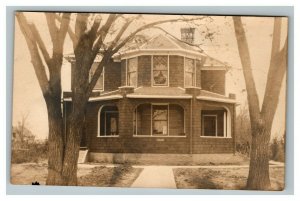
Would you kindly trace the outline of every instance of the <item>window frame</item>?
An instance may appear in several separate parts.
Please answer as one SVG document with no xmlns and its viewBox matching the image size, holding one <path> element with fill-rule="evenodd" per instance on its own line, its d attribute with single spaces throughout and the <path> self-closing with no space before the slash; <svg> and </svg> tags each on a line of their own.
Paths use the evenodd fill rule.
<svg viewBox="0 0 300 201">
<path fill-rule="evenodd" d="M 218 115 L 216 114 L 203 114 L 202 117 L 202 123 L 201 128 L 202 126 L 201 133 L 201 137 L 221 137 L 223 138 L 224 137 L 224 133 L 223 131 L 223 136 L 218 136 Z M 204 126 L 204 118 L 207 117 L 215 117 L 216 126 L 215 127 L 215 135 L 213 136 L 205 135 Z"/>
<path fill-rule="evenodd" d="M 118 113 L 119 116 L 119 109 L 116 105 L 112 104 L 106 104 L 104 105 L 103 105 L 99 108 L 98 113 L 98 120 L 97 125 L 98 123 L 97 134 L 97 138 L 101 138 L 114 137 L 119 137 L 119 122 L 117 122 L 118 123 L 117 127 L 118 125 L 117 131 L 118 129 L 118 135 L 106 135 L 106 114 L 107 112 L 114 113 Z M 103 108 L 104 108 L 108 106 L 112 106 L 117 107 L 118 110 L 116 111 L 104 111 L 104 135 L 101 135 L 101 113 Z M 118 116 L 118 121 L 119 121 L 119 117 Z"/>
<path fill-rule="evenodd" d="M 192 58 L 186 57 L 184 57 L 184 88 L 192 87 L 196 87 L 196 64 L 197 60 Z M 192 83 L 193 82 L 191 86 L 186 85 L 186 73 L 187 75 L 186 66 L 186 59 L 194 60 L 193 61 L 193 72 L 187 72 L 190 73 L 193 75 L 193 79 Z"/>
<path fill-rule="evenodd" d="M 184 135 L 170 135 L 169 128 L 170 130 L 169 120 L 170 122 L 170 115 L 169 117 L 170 111 L 170 103 L 150 103 L 150 116 L 151 114 L 150 121 L 151 124 L 150 127 L 151 130 L 150 135 L 137 135 L 137 109 L 139 105 L 135 107 L 134 111 L 133 112 L 133 121 L 132 119 L 133 126 L 133 137 L 156 137 L 160 138 L 171 137 L 176 137 L 174 138 L 181 137 L 186 138 L 186 123 L 185 110 L 183 107 L 183 127 Z M 167 104 L 167 111 L 168 113 L 167 118 L 168 118 L 167 122 L 168 130 L 167 129 L 168 134 L 166 135 L 153 135 L 153 106 L 157 106 L 155 105 L 162 106 L 166 106 Z M 134 117 L 136 122 L 134 125 Z M 181 105 L 178 106 L 182 107 Z M 136 131 L 135 133 L 134 130 Z M 135 128 L 134 127 L 135 125 Z"/>
<path fill-rule="evenodd" d="M 137 57 L 133 57 L 129 58 L 126 59 L 126 86 L 131 86 L 135 88 L 137 88 L 138 84 L 138 55 Z M 127 70 L 130 68 L 128 66 L 130 58 L 131 59 L 135 59 L 137 60 L 137 64 L 136 69 L 135 71 L 131 71 Z M 136 86 L 132 85 L 129 84 L 130 79 L 128 79 L 129 75 L 133 73 L 136 73 Z"/>
<path fill-rule="evenodd" d="M 170 136 L 169 133 L 169 103 L 164 104 L 162 103 L 157 103 L 159 104 L 153 103 L 151 105 L 151 136 Z M 154 107 L 157 106 L 167 106 L 166 109 L 167 107 L 166 111 L 167 109 L 167 120 L 154 120 L 153 117 L 153 105 Z M 166 135 L 162 134 L 163 135 L 157 134 L 153 134 L 154 121 L 166 121 L 167 123 L 167 133 Z"/>
<path fill-rule="evenodd" d="M 169 87 L 170 78 L 169 73 L 170 72 L 169 67 L 169 54 L 160 54 L 162 55 L 158 54 L 160 55 L 151 55 L 151 86 L 154 87 Z M 153 74 L 154 68 L 154 57 L 156 56 L 167 56 L 167 82 L 165 85 L 155 84 L 154 79 L 154 72 Z"/>
</svg>

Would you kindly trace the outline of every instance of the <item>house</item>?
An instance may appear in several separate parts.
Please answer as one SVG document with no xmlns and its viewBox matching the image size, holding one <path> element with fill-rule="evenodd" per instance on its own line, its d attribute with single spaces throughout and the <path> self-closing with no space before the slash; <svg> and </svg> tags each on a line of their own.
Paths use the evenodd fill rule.
<svg viewBox="0 0 300 201">
<path fill-rule="evenodd" d="M 113 56 L 113 65 L 105 67 L 103 72 L 96 85 L 94 91 L 99 94 L 90 98 L 86 110 L 86 125 L 84 129 L 81 146 L 86 147 L 91 155 L 96 155 L 100 153 L 134 153 L 165 154 L 190 154 L 235 153 L 235 136 L 234 131 L 235 109 L 236 102 L 234 94 L 225 95 L 225 76 L 229 66 L 209 56 L 193 45 L 193 30 L 182 29 L 182 41 L 168 35 L 158 35 L 135 48 L 133 47 L 121 51 Z M 71 97 L 64 97 L 65 117 L 70 110 Z M 91 75 L 97 64 L 97 59 L 91 70 Z"/>
</svg>

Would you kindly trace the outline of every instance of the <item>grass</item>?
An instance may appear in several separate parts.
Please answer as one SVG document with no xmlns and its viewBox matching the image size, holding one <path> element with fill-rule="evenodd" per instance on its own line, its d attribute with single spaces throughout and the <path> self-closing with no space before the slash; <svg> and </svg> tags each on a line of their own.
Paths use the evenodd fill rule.
<svg viewBox="0 0 300 201">
<path fill-rule="evenodd" d="M 248 168 L 222 168 L 218 169 L 200 168 L 177 168 L 173 170 L 177 187 L 177 188 L 190 189 L 215 189 L 238 190 L 245 189 L 247 178 L 248 172 Z M 277 167 L 279 168 L 271 167 L 270 170 L 270 175 L 272 190 L 280 191 L 284 189 L 284 167 Z"/>
<path fill-rule="evenodd" d="M 93 168 L 89 174 L 79 177 L 78 181 L 78 185 L 83 186 L 91 186 L 112 187 L 130 187 L 131 185 L 139 175 L 141 173 L 142 169 L 143 168 L 134 168 L 131 166 L 126 164 L 124 165 L 120 165 L 115 167 L 111 167 L 99 166 Z"/>
<path fill-rule="evenodd" d="M 131 185 L 139 175 L 143 168 L 134 168 L 127 164 L 123 165 L 119 165 L 115 167 L 110 167 L 90 165 L 79 165 L 77 173 L 78 181 L 78 186 L 88 186 L 111 187 L 130 187 Z M 47 162 L 33 163 L 11 164 L 11 183 L 17 185 L 30 185 L 36 181 L 41 185 L 45 185 L 47 176 Z"/>
</svg>

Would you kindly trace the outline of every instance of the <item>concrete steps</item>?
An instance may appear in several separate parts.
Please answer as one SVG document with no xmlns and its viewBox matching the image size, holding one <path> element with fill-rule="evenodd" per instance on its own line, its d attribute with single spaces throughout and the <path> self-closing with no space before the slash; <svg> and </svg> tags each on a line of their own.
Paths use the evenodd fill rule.
<svg viewBox="0 0 300 201">
<path fill-rule="evenodd" d="M 87 162 L 88 150 L 89 149 L 80 149 L 79 153 L 78 162 L 79 163 L 83 163 Z"/>
</svg>

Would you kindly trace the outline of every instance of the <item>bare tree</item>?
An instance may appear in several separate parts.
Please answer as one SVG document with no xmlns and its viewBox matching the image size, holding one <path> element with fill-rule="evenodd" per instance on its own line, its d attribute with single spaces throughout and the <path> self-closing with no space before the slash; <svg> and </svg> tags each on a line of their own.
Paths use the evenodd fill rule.
<svg viewBox="0 0 300 201">
<path fill-rule="evenodd" d="M 281 17 L 274 17 L 274 24 L 272 44 L 270 65 L 267 77 L 267 82 L 262 107 L 260 111 L 258 95 L 253 77 L 251 61 L 248 44 L 244 28 L 242 22 L 241 17 L 235 16 L 233 19 L 236 38 L 244 75 L 246 87 L 249 110 L 251 125 L 251 131 L 252 141 L 250 157 L 250 162 L 249 173 L 247 183 L 247 188 L 250 189 L 265 190 L 270 189 L 269 166 L 269 158 L 268 151 L 272 125 L 279 98 L 279 95 L 283 79 L 286 72 L 287 64 L 287 37 L 282 48 L 280 48 L 281 23 Z"/>
<path fill-rule="evenodd" d="M 61 69 L 63 58 L 63 47 L 70 20 L 70 13 L 61 14 L 62 20 L 59 27 L 58 27 L 55 22 L 54 14 L 50 13 L 45 13 L 53 47 L 52 55 L 50 56 L 44 43 L 35 25 L 35 24 L 28 22 L 24 14 L 20 12 L 16 14 L 16 15 L 20 28 L 25 38 L 31 57 L 31 61 L 33 65 L 37 79 L 47 106 L 49 130 L 49 144 L 48 171 L 47 184 L 52 185 L 63 185 L 63 179 L 61 175 L 63 164 L 63 151 L 64 147 L 63 136 L 63 121 L 61 107 Z M 46 71 L 50 72 L 48 77 Z M 45 68 L 44 62 L 46 66 Z"/>
<path fill-rule="evenodd" d="M 17 13 L 17 18 L 22 32 L 25 37 L 31 56 L 31 60 L 42 91 L 44 96 L 48 111 L 49 133 L 49 151 L 48 170 L 47 185 L 77 185 L 77 162 L 79 153 L 81 134 L 84 122 L 84 113 L 86 105 L 94 87 L 102 72 L 104 66 L 109 66 L 112 61 L 112 56 L 116 53 L 130 41 L 140 32 L 160 24 L 171 22 L 185 22 L 203 19 L 207 17 L 185 18 L 177 18 L 157 21 L 143 25 L 126 34 L 124 34 L 130 25 L 141 17 L 140 15 L 134 15 L 112 14 L 108 15 L 105 21 L 100 14 L 77 13 L 74 27 L 71 27 L 70 20 L 70 13 L 59 14 L 53 13 L 45 13 L 53 47 L 52 57 L 49 56 L 44 43 L 39 34 L 35 26 L 27 21 L 23 13 Z M 76 80 L 72 85 L 72 106 L 71 113 L 68 118 L 69 128 L 65 142 L 62 130 L 62 113 L 60 104 L 61 98 L 61 68 L 63 56 L 63 46 L 66 34 L 67 32 L 72 40 L 75 57 L 75 65 L 72 66 L 72 80 Z M 89 81 L 89 73 L 92 65 L 95 59 L 98 54 L 101 54 L 101 59 L 91 79 Z M 49 74 L 49 79 L 48 79 L 43 61 L 46 63 Z M 107 40 L 109 34 L 113 39 Z M 114 28 L 118 26 L 119 29 Z"/>
</svg>

